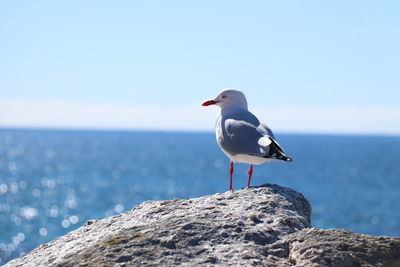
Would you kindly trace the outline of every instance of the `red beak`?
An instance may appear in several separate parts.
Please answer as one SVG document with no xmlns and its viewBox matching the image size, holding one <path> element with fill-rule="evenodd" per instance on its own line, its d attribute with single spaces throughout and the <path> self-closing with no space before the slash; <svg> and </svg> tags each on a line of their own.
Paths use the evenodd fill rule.
<svg viewBox="0 0 400 267">
<path fill-rule="evenodd" d="M 219 102 L 220 101 L 210 100 L 205 102 L 201 105 L 204 106 L 215 105 L 215 104 Z"/>
</svg>

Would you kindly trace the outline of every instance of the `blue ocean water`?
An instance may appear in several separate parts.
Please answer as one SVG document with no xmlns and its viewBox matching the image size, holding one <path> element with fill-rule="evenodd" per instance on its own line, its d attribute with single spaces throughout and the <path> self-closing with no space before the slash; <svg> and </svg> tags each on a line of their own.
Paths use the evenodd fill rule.
<svg viewBox="0 0 400 267">
<path fill-rule="evenodd" d="M 81 226 L 87 219 L 98 219 L 125 211 L 142 202 L 148 200 L 194 197 L 227 191 L 229 182 L 228 171 L 229 161 L 219 149 L 212 133 L 131 132 L 103 131 L 21 130 L 0 129 L 0 265 L 29 251 L 37 245 L 51 240 Z M 321 228 L 343 228 L 360 233 L 379 235 L 400 236 L 400 137 L 305 135 L 276 134 L 277 140 L 295 161 L 291 163 L 274 162 L 255 167 L 252 184 L 274 183 L 292 188 L 302 193 L 311 201 L 313 208 L 313 226 Z M 248 165 L 237 164 L 234 175 L 234 189 L 246 186 Z"/>
</svg>

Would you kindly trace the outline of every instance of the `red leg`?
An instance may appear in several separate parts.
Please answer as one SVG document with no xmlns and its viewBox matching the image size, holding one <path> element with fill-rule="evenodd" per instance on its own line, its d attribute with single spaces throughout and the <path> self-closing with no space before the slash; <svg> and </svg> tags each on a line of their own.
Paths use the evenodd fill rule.
<svg viewBox="0 0 400 267">
<path fill-rule="evenodd" d="M 253 165 L 251 164 L 250 163 L 250 168 L 248 172 L 248 176 L 249 174 L 248 179 L 248 183 L 247 187 L 250 187 L 251 178 L 252 178 L 253 169 Z"/>
<path fill-rule="evenodd" d="M 231 160 L 230 171 L 230 185 L 229 190 L 233 191 L 232 182 L 232 178 L 234 170 L 234 165 L 232 161 Z"/>
</svg>

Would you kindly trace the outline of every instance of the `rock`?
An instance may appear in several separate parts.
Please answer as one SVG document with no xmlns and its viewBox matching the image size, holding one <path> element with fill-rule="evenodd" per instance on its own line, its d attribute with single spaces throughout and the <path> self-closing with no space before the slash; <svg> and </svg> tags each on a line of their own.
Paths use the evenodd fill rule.
<svg viewBox="0 0 400 267">
<path fill-rule="evenodd" d="M 345 230 L 335 230 L 305 229 L 289 236 L 287 242 L 289 245 L 289 261 L 300 266 L 350 266 L 383 266 L 388 267 L 393 266 L 400 266 L 400 239 L 396 239 L 387 237 L 377 237 L 353 233 Z"/>
<path fill-rule="evenodd" d="M 89 221 L 82 227 L 44 245 L 39 246 L 23 257 L 11 261 L 5 266 L 173 266 L 178 265 L 191 266 L 234 265 L 289 266 L 369 266 L 396 266 L 400 265 L 399 255 L 400 239 L 385 237 L 374 237 L 356 234 L 342 230 L 320 230 L 310 228 L 311 208 L 308 201 L 300 194 L 288 188 L 268 184 L 262 186 L 193 199 L 144 202 L 126 213 L 96 221 Z"/>
</svg>

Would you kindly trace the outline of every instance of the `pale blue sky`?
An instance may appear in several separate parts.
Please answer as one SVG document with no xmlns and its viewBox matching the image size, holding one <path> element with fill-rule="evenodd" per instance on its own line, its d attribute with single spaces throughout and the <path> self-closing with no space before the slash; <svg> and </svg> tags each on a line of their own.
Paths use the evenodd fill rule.
<svg viewBox="0 0 400 267">
<path fill-rule="evenodd" d="M 66 105 L 109 105 L 113 107 L 151 107 L 167 111 L 181 106 L 190 107 L 199 105 L 202 101 L 213 97 L 222 89 L 228 87 L 240 88 L 246 93 L 251 107 L 262 110 L 290 108 L 316 113 L 321 109 L 328 113 L 348 108 L 357 109 L 358 114 L 363 114 L 363 110 L 384 110 L 383 114 L 393 115 L 387 124 L 399 123 L 397 128 L 387 125 L 392 133 L 400 130 L 400 1 L 144 1 L 22 1 L 6 0 L 0 2 L 0 102 L 8 108 L 8 121 L 0 120 L 0 125 L 10 125 L 11 115 L 20 112 L 27 112 L 25 119 L 29 116 L 29 110 L 15 110 L 17 101 L 23 100 L 35 105 L 54 101 Z M 307 127 L 294 127 L 279 126 L 286 130 L 307 131 Z M 35 125 L 34 121 L 21 121 L 15 125 Z M 363 126 L 357 132 L 375 132 Z M 370 114 L 364 125 L 373 125 L 377 121 L 369 121 Z M 339 132 L 346 132 L 346 127 L 338 124 Z M 50 122 L 36 125 L 53 126 Z M 21 113 L 14 121 L 24 117 Z M 210 116 L 210 127 L 214 124 Z M 135 125 L 140 129 L 140 121 Z"/>
</svg>

